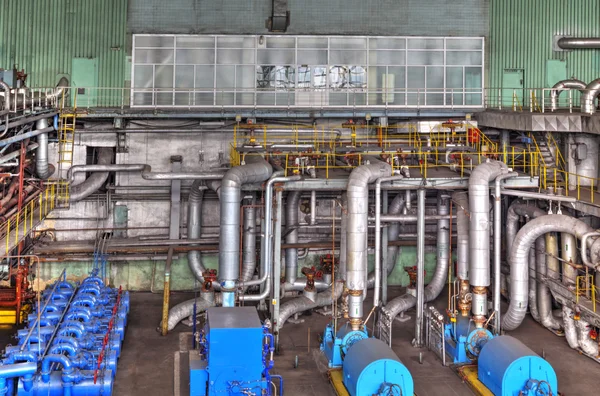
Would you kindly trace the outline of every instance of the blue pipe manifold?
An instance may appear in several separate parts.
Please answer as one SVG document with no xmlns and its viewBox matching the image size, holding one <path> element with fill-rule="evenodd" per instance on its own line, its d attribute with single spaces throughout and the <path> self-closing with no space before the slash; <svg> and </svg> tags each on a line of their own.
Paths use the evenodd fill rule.
<svg viewBox="0 0 600 396">
<path fill-rule="evenodd" d="M 7 346 L 4 357 L 0 363 L 0 395 L 39 396 L 80 396 L 111 395 L 113 382 L 124 336 L 129 310 L 129 296 L 128 292 L 106 286 L 100 277 L 91 276 L 74 286 L 63 279 L 42 292 L 40 305 L 36 305 L 33 313 L 28 316 L 28 327 L 17 332 L 18 343 L 14 346 Z"/>
<path fill-rule="evenodd" d="M 557 375 L 550 364 L 518 340 L 510 336 L 499 336 L 488 341 L 483 347 L 480 353 L 478 363 L 478 378 L 495 396 L 508 396 L 521 395 L 525 396 L 552 395 L 558 395 Z"/>
</svg>

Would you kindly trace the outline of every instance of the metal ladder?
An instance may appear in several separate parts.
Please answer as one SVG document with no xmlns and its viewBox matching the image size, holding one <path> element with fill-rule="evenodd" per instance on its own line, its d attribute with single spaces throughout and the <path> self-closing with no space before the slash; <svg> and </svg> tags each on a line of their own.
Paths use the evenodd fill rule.
<svg viewBox="0 0 600 396">
<path fill-rule="evenodd" d="M 70 182 L 68 179 L 68 171 L 73 165 L 75 133 L 76 133 L 76 103 L 73 108 L 65 109 L 64 104 L 64 99 L 63 97 L 59 115 L 58 142 L 59 143 L 57 193 L 57 208 L 69 208 L 69 188 Z"/>
</svg>

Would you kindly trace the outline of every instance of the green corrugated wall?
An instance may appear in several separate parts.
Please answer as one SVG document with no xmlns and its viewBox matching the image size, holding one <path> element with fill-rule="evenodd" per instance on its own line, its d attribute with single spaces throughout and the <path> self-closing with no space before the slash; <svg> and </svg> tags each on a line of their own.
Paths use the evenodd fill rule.
<svg viewBox="0 0 600 396">
<path fill-rule="evenodd" d="M 566 60 L 567 76 L 573 76 L 587 83 L 600 76 L 600 50 L 589 49 L 559 52 L 553 50 L 553 36 L 558 35 L 577 37 L 600 37 L 600 0 L 490 0 L 490 31 L 487 44 L 488 70 L 487 87 L 501 88 L 503 69 L 524 69 L 524 86 L 528 88 L 547 87 L 546 76 L 546 62 L 550 59 Z"/>
<path fill-rule="evenodd" d="M 19 69 L 26 69 L 28 86 L 47 87 L 54 86 L 62 74 L 71 75 L 72 58 L 98 58 L 99 83 L 100 87 L 122 87 L 126 78 L 126 27 L 128 0 L 2 0 L 1 4 L 0 17 L 0 68 L 11 68 L 15 63 Z"/>
</svg>

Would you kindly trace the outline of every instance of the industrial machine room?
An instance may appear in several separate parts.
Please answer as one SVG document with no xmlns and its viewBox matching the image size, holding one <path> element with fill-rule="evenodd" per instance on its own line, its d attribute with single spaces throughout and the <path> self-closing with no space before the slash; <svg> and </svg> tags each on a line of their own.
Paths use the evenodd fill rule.
<svg viewBox="0 0 600 396">
<path fill-rule="evenodd" d="M 3 0 L 0 16 L 0 396 L 522 396 L 597 395 L 600 386 L 600 4 L 597 0 L 320 0 Z"/>
</svg>

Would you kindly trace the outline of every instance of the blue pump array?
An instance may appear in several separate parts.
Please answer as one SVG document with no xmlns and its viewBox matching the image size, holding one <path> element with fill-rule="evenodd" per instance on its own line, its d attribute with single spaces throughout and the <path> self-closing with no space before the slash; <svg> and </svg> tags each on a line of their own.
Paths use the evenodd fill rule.
<svg viewBox="0 0 600 396">
<path fill-rule="evenodd" d="M 128 292 L 106 286 L 102 280 L 94 274 L 77 285 L 73 285 L 63 280 L 57 282 L 51 287 L 42 292 L 40 303 L 28 317 L 28 327 L 17 331 L 18 345 L 6 347 L 4 358 L 0 363 L 0 395 L 39 396 L 44 395 L 48 396 L 111 395 L 113 383 L 124 337 L 130 305 Z"/>
</svg>

